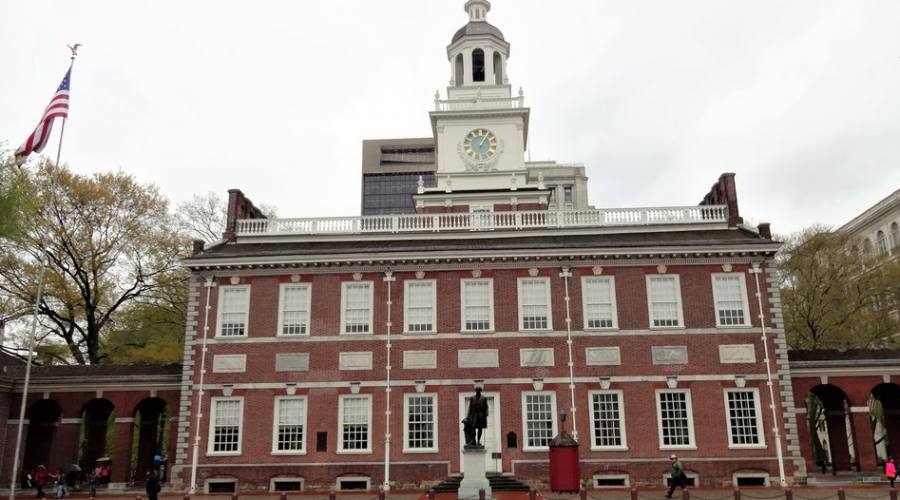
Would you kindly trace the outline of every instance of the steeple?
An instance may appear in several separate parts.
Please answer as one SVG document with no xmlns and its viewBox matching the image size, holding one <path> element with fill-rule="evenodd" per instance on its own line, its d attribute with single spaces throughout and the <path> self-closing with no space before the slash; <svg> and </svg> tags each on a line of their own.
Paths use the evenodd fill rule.
<svg viewBox="0 0 900 500">
<path fill-rule="evenodd" d="M 486 15 L 490 10 L 490 2 L 486 0 L 468 0 L 464 7 L 469 16 L 470 22 L 486 21 Z"/>
<path fill-rule="evenodd" d="M 486 17 L 491 7 L 489 0 L 468 0 L 464 6 L 470 21 L 455 33 L 447 50 L 448 58 L 451 65 L 451 87 L 468 87 L 501 86 L 507 84 L 506 73 L 506 60 L 509 56 L 509 46 L 500 30 L 487 22 Z"/>
</svg>

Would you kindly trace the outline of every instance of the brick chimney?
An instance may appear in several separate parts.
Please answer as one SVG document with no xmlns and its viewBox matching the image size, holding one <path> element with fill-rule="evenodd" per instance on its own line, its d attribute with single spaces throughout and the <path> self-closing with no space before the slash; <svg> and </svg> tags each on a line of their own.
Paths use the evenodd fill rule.
<svg viewBox="0 0 900 500">
<path fill-rule="evenodd" d="M 246 197 L 242 191 L 238 189 L 230 189 L 228 192 L 228 200 L 225 231 L 222 238 L 228 241 L 236 241 L 236 228 L 237 220 L 242 219 L 266 219 L 265 215 L 254 205 L 250 199 Z"/>
<path fill-rule="evenodd" d="M 729 216 L 728 221 L 729 226 L 735 226 L 744 222 L 739 213 L 734 173 L 723 173 L 705 196 L 699 205 L 724 205 L 727 207 Z"/>
</svg>

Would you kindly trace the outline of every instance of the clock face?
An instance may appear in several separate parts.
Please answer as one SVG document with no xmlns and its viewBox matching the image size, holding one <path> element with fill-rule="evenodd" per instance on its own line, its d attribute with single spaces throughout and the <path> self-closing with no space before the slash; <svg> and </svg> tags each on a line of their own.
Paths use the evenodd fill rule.
<svg viewBox="0 0 900 500">
<path fill-rule="evenodd" d="M 482 128 L 471 130 L 464 139 L 463 150 L 464 154 L 471 160 L 478 161 L 482 161 L 490 159 L 497 153 L 498 142 L 496 136 L 489 130 Z"/>
</svg>

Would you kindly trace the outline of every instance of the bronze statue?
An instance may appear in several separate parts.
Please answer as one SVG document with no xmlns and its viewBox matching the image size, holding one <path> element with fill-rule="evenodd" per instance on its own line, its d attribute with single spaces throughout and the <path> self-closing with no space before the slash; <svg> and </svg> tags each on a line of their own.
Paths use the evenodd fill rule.
<svg viewBox="0 0 900 500">
<path fill-rule="evenodd" d="M 483 433 L 483 429 L 487 428 L 488 407 L 487 400 L 482 394 L 481 388 L 477 386 L 475 394 L 470 400 L 466 418 L 462 422 L 464 426 L 465 443 L 466 447 L 483 447 L 481 440 Z"/>
</svg>

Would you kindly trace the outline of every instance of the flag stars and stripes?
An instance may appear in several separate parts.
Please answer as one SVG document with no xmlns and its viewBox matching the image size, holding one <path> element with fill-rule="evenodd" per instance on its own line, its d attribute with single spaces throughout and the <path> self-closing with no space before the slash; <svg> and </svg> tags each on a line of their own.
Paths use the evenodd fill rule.
<svg viewBox="0 0 900 500">
<path fill-rule="evenodd" d="M 15 152 L 16 159 L 18 164 L 22 164 L 31 153 L 40 153 L 46 145 L 51 134 L 53 122 L 58 118 L 66 118 L 68 114 L 69 104 L 69 96 L 71 69 L 70 67 L 45 110 L 37 126 L 22 145 Z"/>
</svg>

